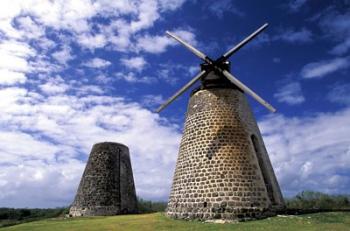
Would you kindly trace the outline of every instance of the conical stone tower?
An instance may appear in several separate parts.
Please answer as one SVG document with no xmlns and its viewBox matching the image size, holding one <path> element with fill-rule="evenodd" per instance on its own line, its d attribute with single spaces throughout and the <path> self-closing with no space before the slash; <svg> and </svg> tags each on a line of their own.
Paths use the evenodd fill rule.
<svg viewBox="0 0 350 231">
<path fill-rule="evenodd" d="M 202 81 L 199 89 L 192 92 L 188 107 L 183 137 L 181 143 L 172 187 L 167 210 L 167 215 L 176 218 L 209 220 L 213 219 L 242 220 L 258 218 L 274 215 L 277 211 L 284 208 L 284 201 L 258 127 L 245 95 L 249 95 L 271 112 L 276 112 L 275 108 L 263 99 L 256 93 L 230 73 L 230 63 L 228 59 L 250 41 L 268 27 L 267 22 L 217 59 L 212 59 L 170 31 L 165 32 L 205 62 L 201 66 L 201 71 L 159 107 L 156 112 L 161 111 L 186 91 L 198 81 Z"/>
<path fill-rule="evenodd" d="M 70 209 L 70 216 L 101 216 L 133 213 L 137 212 L 137 202 L 133 177 L 128 147 L 122 144 L 109 142 L 105 142 L 101 143 L 98 143 L 93 146 L 74 201 Z"/>
<path fill-rule="evenodd" d="M 231 87 L 205 87 L 192 93 L 188 107 L 183 137 L 181 143 L 172 187 L 167 209 L 167 215 L 174 218 L 195 219 L 217 219 L 240 220 L 265 217 L 273 214 L 284 206 L 283 198 L 259 130 L 255 119 L 245 96 L 238 88 L 231 84 Z"/>
</svg>

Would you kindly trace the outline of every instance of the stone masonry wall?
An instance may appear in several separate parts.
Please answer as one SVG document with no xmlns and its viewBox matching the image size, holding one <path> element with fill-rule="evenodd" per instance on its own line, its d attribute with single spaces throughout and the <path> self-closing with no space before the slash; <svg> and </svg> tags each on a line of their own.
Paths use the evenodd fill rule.
<svg viewBox="0 0 350 231">
<path fill-rule="evenodd" d="M 260 133 L 246 98 L 242 92 L 236 89 L 213 89 L 198 90 L 190 97 L 183 136 L 181 143 L 170 196 L 167 209 L 167 215 L 174 218 L 193 219 L 201 219 L 205 220 L 214 219 L 240 220 L 263 217 L 274 214 L 276 210 L 284 206 L 282 195 L 277 182 Z M 255 138 L 255 148 L 253 142 Z"/>
<path fill-rule="evenodd" d="M 131 165 L 128 148 L 124 145 L 116 143 L 105 142 L 103 143 L 99 143 L 94 145 L 91 152 L 84 172 L 74 201 L 70 209 L 70 215 L 75 216 L 86 216 L 109 215 L 114 215 L 124 213 L 133 213 L 137 211 L 137 206 L 135 189 Z"/>
</svg>

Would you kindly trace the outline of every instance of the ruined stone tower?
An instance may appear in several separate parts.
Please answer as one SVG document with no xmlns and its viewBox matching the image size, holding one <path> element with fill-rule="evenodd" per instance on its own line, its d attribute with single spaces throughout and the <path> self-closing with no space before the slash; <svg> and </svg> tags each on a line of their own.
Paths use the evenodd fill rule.
<svg viewBox="0 0 350 231">
<path fill-rule="evenodd" d="M 181 143 L 172 187 L 167 209 L 167 215 L 171 217 L 190 219 L 196 218 L 201 219 L 220 219 L 239 220 L 257 218 L 272 215 L 275 211 L 284 207 L 283 198 L 257 125 L 246 98 L 238 88 L 214 88 L 201 89 L 193 93 L 189 102 L 184 131 Z"/>
<path fill-rule="evenodd" d="M 70 209 L 70 216 L 98 216 L 134 213 L 137 211 L 137 202 L 133 177 L 128 147 L 123 144 L 108 142 L 94 144 L 91 152 L 84 172 L 74 201 Z"/>
</svg>

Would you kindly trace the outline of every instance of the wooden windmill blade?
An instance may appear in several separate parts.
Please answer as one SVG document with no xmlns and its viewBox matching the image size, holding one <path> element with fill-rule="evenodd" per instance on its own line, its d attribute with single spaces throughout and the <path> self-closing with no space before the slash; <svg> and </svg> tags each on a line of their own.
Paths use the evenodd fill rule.
<svg viewBox="0 0 350 231">
<path fill-rule="evenodd" d="M 230 81 L 236 85 L 242 90 L 246 93 L 248 94 L 273 113 L 276 112 L 276 109 L 266 101 L 248 87 L 241 82 L 230 73 L 226 70 L 222 70 L 222 72 Z"/>
<path fill-rule="evenodd" d="M 248 36 L 238 44 L 228 51 L 218 59 L 214 61 L 202 52 L 182 39 L 176 35 L 168 31 L 165 33 L 174 39 L 184 46 L 194 54 L 205 62 L 212 67 L 212 69 L 216 70 L 220 72 L 230 81 L 243 91 L 252 97 L 261 104 L 265 107 L 272 112 L 276 112 L 276 110 L 273 106 L 263 99 L 256 93 L 236 78 L 230 73 L 222 68 L 222 64 L 226 62 L 226 60 L 250 41 L 258 35 L 265 29 L 267 28 L 268 24 L 266 23 L 263 25 L 254 32 Z M 172 102 L 190 87 L 206 73 L 203 71 L 200 73 L 187 84 L 177 92 L 156 110 L 156 112 L 160 112 L 162 110 Z"/>
<path fill-rule="evenodd" d="M 165 102 L 155 111 L 158 113 L 161 111 L 171 103 L 177 98 L 181 95 L 194 84 L 207 72 L 203 70 L 201 72 L 197 74 L 194 78 L 185 85 L 178 91 Z"/>
<path fill-rule="evenodd" d="M 212 62 L 210 58 L 206 55 L 197 49 L 193 46 L 186 42 L 182 39 L 174 34 L 168 31 L 166 31 L 167 36 L 168 35 L 177 41 L 181 44 L 183 45 L 194 54 L 201 59 L 206 62 L 210 64 L 212 64 Z"/>
<path fill-rule="evenodd" d="M 268 27 L 268 23 L 266 23 L 263 25 L 254 32 L 248 36 L 238 44 L 224 54 L 221 59 L 225 60 L 229 59 L 232 55 L 240 49 L 246 44 L 257 36 L 262 32 Z"/>
</svg>

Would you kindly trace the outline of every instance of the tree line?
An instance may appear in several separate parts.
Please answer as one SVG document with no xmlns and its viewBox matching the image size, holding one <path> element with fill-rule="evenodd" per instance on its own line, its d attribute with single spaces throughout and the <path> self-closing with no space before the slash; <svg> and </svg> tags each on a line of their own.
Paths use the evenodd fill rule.
<svg viewBox="0 0 350 231">
<path fill-rule="evenodd" d="M 145 200 L 141 198 L 138 198 L 138 209 L 139 213 L 145 213 L 160 212 L 164 212 L 166 208 L 167 204 L 167 202 L 154 202 L 150 200 Z"/>
<path fill-rule="evenodd" d="M 32 209 L 28 208 L 0 208 L 0 227 L 8 226 L 18 224 L 25 222 L 39 220 L 39 219 L 52 218 L 57 217 L 64 214 L 68 212 L 68 208 L 54 208 L 42 209 L 36 208 Z"/>
<path fill-rule="evenodd" d="M 325 193 L 310 191 L 303 191 L 299 193 L 294 197 L 285 199 L 287 209 L 313 210 L 350 210 L 350 195 L 330 195 Z"/>
</svg>

